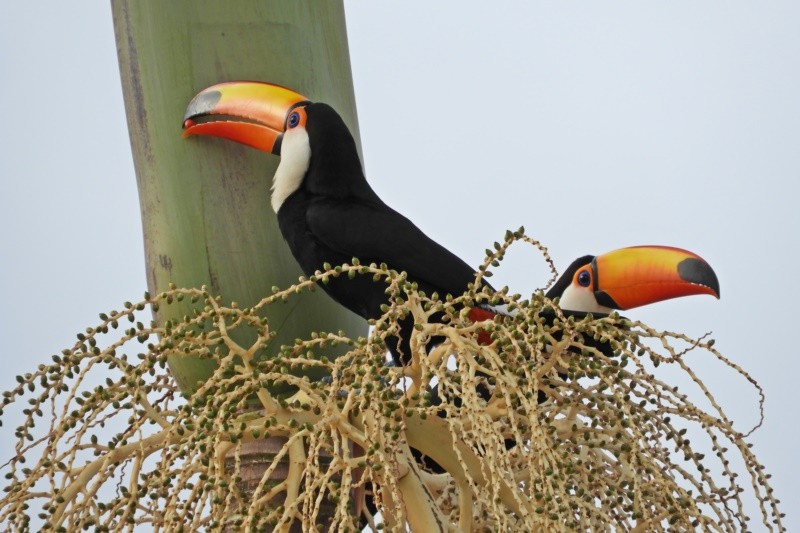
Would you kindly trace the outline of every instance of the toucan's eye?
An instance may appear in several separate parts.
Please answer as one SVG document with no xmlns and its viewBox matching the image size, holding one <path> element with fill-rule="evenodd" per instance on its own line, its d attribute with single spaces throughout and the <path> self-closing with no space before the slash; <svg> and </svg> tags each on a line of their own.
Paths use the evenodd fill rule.
<svg viewBox="0 0 800 533">
<path fill-rule="evenodd" d="M 591 276 L 589 272 L 585 270 L 582 270 L 578 275 L 577 280 L 580 286 L 587 287 L 590 285 L 591 281 Z"/>
<path fill-rule="evenodd" d="M 299 113 L 296 111 L 290 114 L 287 122 L 289 128 L 293 128 L 297 126 L 298 125 L 300 121 L 300 117 Z"/>
</svg>

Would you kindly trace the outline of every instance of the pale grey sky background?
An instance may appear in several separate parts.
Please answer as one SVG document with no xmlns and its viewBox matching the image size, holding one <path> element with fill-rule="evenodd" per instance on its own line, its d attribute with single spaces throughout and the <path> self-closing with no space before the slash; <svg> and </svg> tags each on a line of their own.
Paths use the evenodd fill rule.
<svg viewBox="0 0 800 533">
<path fill-rule="evenodd" d="M 721 278 L 722 300 L 704 297 L 676 300 L 627 313 L 656 327 L 699 335 L 711 330 L 721 352 L 749 371 L 767 391 L 766 422 L 749 440 L 773 479 L 789 531 L 800 530 L 798 438 L 798 384 L 797 303 L 800 298 L 798 183 L 800 166 L 800 4 L 794 0 L 676 2 L 346 2 L 350 49 L 367 176 L 379 194 L 433 237 L 476 266 L 489 244 L 520 224 L 546 245 L 561 270 L 576 256 L 642 243 L 685 247 L 707 258 Z M 75 333 L 96 322 L 97 314 L 139 297 L 146 288 L 138 201 L 123 107 L 110 9 L 108 2 L 49 2 L 0 3 L 0 100 L 4 107 L 0 131 L 0 272 L 2 359 L 1 390 L 11 388 L 15 375 L 31 369 L 73 342 Z M 696 367 L 742 431 L 757 420 L 756 392 L 744 381 L 698 353 Z M 543 263 L 534 253 L 513 253 L 494 279 L 525 295 L 542 286 L 548 275 Z M 0 457 L 8 457 L 11 443 L 0 439 Z"/>
</svg>

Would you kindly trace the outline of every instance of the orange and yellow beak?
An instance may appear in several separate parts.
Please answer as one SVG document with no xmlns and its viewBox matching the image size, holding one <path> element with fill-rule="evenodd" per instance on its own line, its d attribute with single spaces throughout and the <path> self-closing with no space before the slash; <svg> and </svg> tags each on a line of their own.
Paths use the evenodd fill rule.
<svg viewBox="0 0 800 533">
<path fill-rule="evenodd" d="M 293 111 L 310 103 L 306 97 L 282 86 L 260 82 L 227 82 L 214 85 L 203 90 L 194 97 L 189 104 L 183 120 L 184 137 L 191 135 L 206 135 L 220 137 L 238 142 L 261 150 L 279 155 L 282 137 L 290 117 L 295 120 Z"/>
<path fill-rule="evenodd" d="M 584 286 L 591 285 L 596 300 L 599 305 L 615 309 L 625 310 L 677 297 L 700 294 L 709 294 L 719 299 L 720 293 L 719 283 L 715 273 L 707 262 L 694 253 L 678 248 L 659 246 L 638 246 L 616 250 L 596 257 L 593 261 L 576 272 L 573 282 Z M 588 278 L 589 284 L 584 285 Z"/>
</svg>

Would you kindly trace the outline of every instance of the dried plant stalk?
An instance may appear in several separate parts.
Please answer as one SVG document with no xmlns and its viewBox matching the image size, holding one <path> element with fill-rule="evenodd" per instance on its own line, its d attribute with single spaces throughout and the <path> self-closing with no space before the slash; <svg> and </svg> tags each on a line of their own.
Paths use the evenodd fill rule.
<svg viewBox="0 0 800 533">
<path fill-rule="evenodd" d="M 342 531 L 358 528 L 352 498 L 369 487 L 386 529 L 490 531 L 741 531 L 749 528 L 746 499 L 757 502 L 761 521 L 768 530 L 783 530 L 780 513 L 764 467 L 690 365 L 688 355 L 714 357 L 758 387 L 745 371 L 716 352 L 712 341 L 659 330 L 616 316 L 574 321 L 539 293 L 528 301 L 500 292 L 473 291 L 446 301 L 417 292 L 402 273 L 353 261 L 276 292 L 249 309 L 224 306 L 204 289 L 173 289 L 100 316 L 102 323 L 80 335 L 74 346 L 18 380 L 19 386 L 3 394 L 3 408 L 26 401 L 14 453 L 5 466 L 7 483 L 0 504 L 0 521 L 13 529 L 129 531 L 145 523 L 157 531 L 284 528 Z M 393 302 L 367 338 L 350 339 L 341 333 L 319 332 L 290 346 L 272 347 L 273 330 L 259 312 L 333 277 L 361 275 L 386 284 Z M 166 359 L 183 354 L 215 361 L 218 370 L 188 398 L 182 397 L 166 369 Z M 385 366 L 385 338 L 397 329 L 397 319 L 410 313 L 415 318 L 412 363 L 402 369 Z M 186 299 L 198 304 L 194 314 L 160 327 L 142 322 L 142 313 Z M 281 438 L 265 472 L 255 476 L 242 461 L 242 450 L 266 438 Z M 515 317 L 473 324 L 464 310 L 479 301 L 507 304 L 518 311 Z M 682 370 L 698 387 L 698 399 L 712 406 L 706 410 L 658 376 L 662 364 Z M 519 239 L 544 248 L 520 232 L 509 233 L 487 256 L 479 278 Z M 435 473 L 412 457 L 411 447 L 438 463 L 447 473 Z M 347 346 L 347 353 L 332 361 L 314 354 L 331 345 Z M 318 523 L 322 505 L 334 507 L 330 523 Z M 481 329 L 491 334 L 492 344 L 480 345 L 476 335 Z M 314 382 L 302 374 L 322 371 L 329 379 Z M 428 354 L 425 345 L 433 336 L 445 339 Z M 434 312 L 446 314 L 443 322 L 429 321 Z M 432 386 L 443 403 L 432 404 Z"/>
</svg>

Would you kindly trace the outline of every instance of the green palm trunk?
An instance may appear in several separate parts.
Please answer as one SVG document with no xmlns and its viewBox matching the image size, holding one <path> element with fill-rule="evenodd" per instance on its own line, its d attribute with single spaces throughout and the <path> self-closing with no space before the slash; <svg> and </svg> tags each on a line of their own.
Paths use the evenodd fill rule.
<svg viewBox="0 0 800 533">
<path fill-rule="evenodd" d="M 142 214 L 149 291 L 162 292 L 170 283 L 190 287 L 207 286 L 210 292 L 246 308 L 270 293 L 273 286 L 288 287 L 302 274 L 281 237 L 269 201 L 269 186 L 279 158 L 219 139 L 181 138 L 181 120 L 188 101 L 200 89 L 221 81 L 243 79 L 276 82 L 333 105 L 340 112 L 358 140 L 358 132 L 342 2 L 236 0 L 225 2 L 114 0 L 112 4 L 121 74 Z M 270 355 L 277 354 L 277 348 L 313 331 L 344 331 L 352 338 L 366 333 L 366 323 L 319 292 L 299 295 L 284 306 L 270 305 L 264 312 L 277 336 L 270 347 Z M 170 367 L 183 391 L 187 391 L 210 374 L 210 363 L 190 357 L 170 359 Z M 156 318 L 160 322 L 181 318 L 192 311 L 189 302 L 163 307 Z"/>
</svg>

